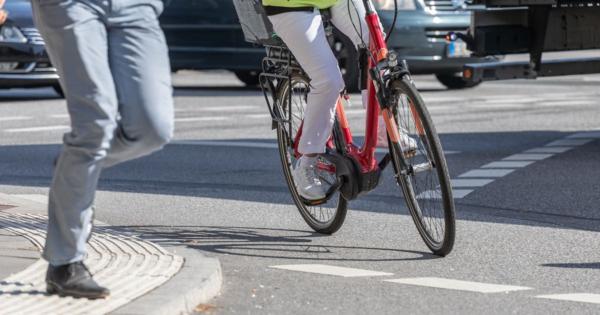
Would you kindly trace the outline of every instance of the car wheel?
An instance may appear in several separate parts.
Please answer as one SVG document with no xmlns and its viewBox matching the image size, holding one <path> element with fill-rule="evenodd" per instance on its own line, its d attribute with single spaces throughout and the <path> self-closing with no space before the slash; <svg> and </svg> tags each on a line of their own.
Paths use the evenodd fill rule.
<svg viewBox="0 0 600 315">
<path fill-rule="evenodd" d="M 62 87 L 58 84 L 52 86 L 55 92 L 62 98 L 64 98 L 65 97 L 64 92 L 62 89 Z"/>
<path fill-rule="evenodd" d="M 334 40 L 331 45 L 340 67 L 346 86 L 347 92 L 359 92 L 359 70 L 358 61 L 358 53 L 354 45 L 347 37 L 336 30 L 334 33 Z"/>
<path fill-rule="evenodd" d="M 248 86 L 255 86 L 259 84 L 259 72 L 257 71 L 236 71 L 234 72 L 238 79 L 240 80 Z"/>
<path fill-rule="evenodd" d="M 445 86 L 449 89 L 458 89 L 471 88 L 477 86 L 482 82 L 471 82 L 464 80 L 460 74 L 436 74 L 436 78 Z"/>
</svg>

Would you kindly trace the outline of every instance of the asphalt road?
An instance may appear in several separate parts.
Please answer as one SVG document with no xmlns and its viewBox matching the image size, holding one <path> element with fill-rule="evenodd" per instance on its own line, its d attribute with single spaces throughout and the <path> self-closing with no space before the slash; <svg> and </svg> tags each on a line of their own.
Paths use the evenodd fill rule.
<svg viewBox="0 0 600 315">
<path fill-rule="evenodd" d="M 260 90 L 243 87 L 232 75 L 222 72 L 184 72 L 176 75 L 176 140 L 160 153 L 110 169 L 104 172 L 97 197 L 97 218 L 112 225 L 132 230 L 161 243 L 180 243 L 221 259 L 225 280 L 222 294 L 206 307 L 215 313 L 313 314 L 319 312 L 341 314 L 412 314 L 431 313 L 474 314 L 596 314 L 600 312 L 600 254 L 599 168 L 600 130 L 600 76 L 581 76 L 488 83 L 471 90 L 447 91 L 429 75 L 415 78 L 440 132 L 453 180 L 488 178 L 485 184 L 454 188 L 465 196 L 456 199 L 458 219 L 456 247 L 451 255 L 443 259 L 430 255 L 416 231 L 389 173 L 381 186 L 367 196 L 352 202 L 344 228 L 331 237 L 312 233 L 293 206 L 282 176 L 270 123 Z M 0 91 L 0 192 L 45 195 L 51 177 L 52 161 L 59 152 L 61 136 L 69 124 L 63 100 L 56 98 L 51 89 Z M 362 111 L 355 94 L 355 105 L 349 109 L 351 124 L 358 135 L 364 130 Z M 515 154 L 529 154 L 515 159 L 529 161 L 494 173 L 490 163 L 511 161 Z M 338 270 L 330 266 L 381 272 L 361 275 L 355 270 Z M 290 270 L 310 268 L 309 272 Z"/>
</svg>

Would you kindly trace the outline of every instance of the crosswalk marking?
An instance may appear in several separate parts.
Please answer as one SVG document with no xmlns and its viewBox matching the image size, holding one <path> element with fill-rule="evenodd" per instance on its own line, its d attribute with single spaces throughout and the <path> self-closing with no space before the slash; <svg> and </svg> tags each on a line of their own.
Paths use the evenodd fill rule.
<svg viewBox="0 0 600 315">
<path fill-rule="evenodd" d="M 443 289 L 465 291 L 484 293 L 496 293 L 526 290 L 531 290 L 531 288 L 527 287 L 495 284 L 466 281 L 451 279 L 432 277 L 420 277 L 418 278 L 409 278 L 399 279 L 383 280 L 387 282 L 410 285 L 429 287 Z"/>
<path fill-rule="evenodd" d="M 5 129 L 4 131 L 9 133 L 28 132 L 32 132 L 51 131 L 66 130 L 70 129 L 70 126 L 62 125 L 58 125 L 54 126 L 49 126 L 37 127 L 23 128 Z"/>
<path fill-rule="evenodd" d="M 573 293 L 569 294 L 563 294 L 543 295 L 539 295 L 535 298 L 549 299 L 567 301 L 580 302 L 589 303 L 600 304 L 600 294 L 582 293 Z"/>
<path fill-rule="evenodd" d="M 359 277 L 382 276 L 387 276 L 394 275 L 391 273 L 382 272 L 360 269 L 350 268 L 319 264 L 301 264 L 297 265 L 284 265 L 270 266 L 269 268 L 302 272 L 311 273 L 330 275 L 334 276 L 349 277 Z"/>
</svg>

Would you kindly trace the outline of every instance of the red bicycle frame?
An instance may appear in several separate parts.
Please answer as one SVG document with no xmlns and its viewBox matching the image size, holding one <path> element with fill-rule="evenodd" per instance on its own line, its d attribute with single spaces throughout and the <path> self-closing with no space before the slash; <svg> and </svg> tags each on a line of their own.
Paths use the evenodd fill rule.
<svg viewBox="0 0 600 315">
<path fill-rule="evenodd" d="M 361 166 L 361 173 L 368 173 L 377 171 L 379 168 L 378 162 L 375 157 L 375 150 L 377 145 L 378 123 L 378 116 L 382 114 L 386 124 L 386 128 L 392 142 L 398 142 L 400 137 L 396 123 L 392 115 L 388 109 L 384 109 L 381 113 L 375 84 L 372 79 L 369 70 L 368 81 L 368 100 L 366 120 L 366 124 L 365 141 L 362 147 L 355 146 L 348 121 L 343 106 L 343 101 L 341 97 L 337 100 L 336 111 L 337 119 L 345 141 L 348 154 L 354 158 Z M 388 51 L 379 18 L 370 0 L 363 0 L 366 10 L 366 14 L 365 18 L 367 23 L 370 35 L 369 49 L 371 58 L 369 58 L 368 66 L 368 70 L 373 69 L 378 63 L 387 58 Z M 297 150 L 297 146 L 302 133 L 303 123 L 298 131 L 294 142 L 295 146 L 296 155 L 300 155 Z M 333 147 L 333 142 L 331 138 L 328 143 L 328 147 Z"/>
</svg>

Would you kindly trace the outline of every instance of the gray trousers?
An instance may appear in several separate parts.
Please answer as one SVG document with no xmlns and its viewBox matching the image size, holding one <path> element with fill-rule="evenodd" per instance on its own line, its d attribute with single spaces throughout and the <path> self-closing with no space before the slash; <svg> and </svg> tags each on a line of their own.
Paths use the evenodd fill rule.
<svg viewBox="0 0 600 315">
<path fill-rule="evenodd" d="M 119 163 L 146 155 L 161 148 L 171 139 L 173 131 L 173 106 L 168 53 L 163 33 L 159 26 L 157 18 L 162 11 L 163 5 L 161 0 L 32 0 L 35 22 L 44 39 L 52 62 L 59 72 L 62 87 L 65 92 L 72 130 L 63 137 L 64 145 L 55 169 L 49 197 L 49 223 L 46 243 L 43 256 L 51 265 L 60 265 L 83 260 L 86 255 L 86 243 L 91 233 L 93 216 L 92 204 L 101 170 Z"/>
</svg>

